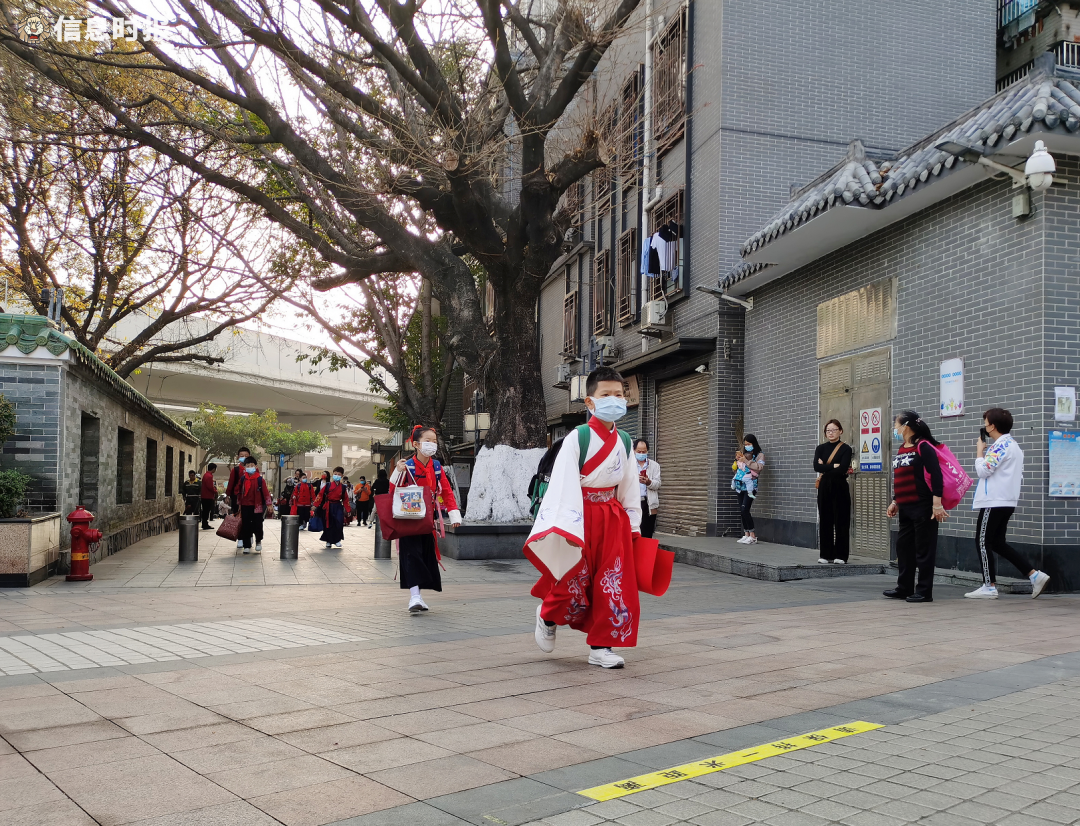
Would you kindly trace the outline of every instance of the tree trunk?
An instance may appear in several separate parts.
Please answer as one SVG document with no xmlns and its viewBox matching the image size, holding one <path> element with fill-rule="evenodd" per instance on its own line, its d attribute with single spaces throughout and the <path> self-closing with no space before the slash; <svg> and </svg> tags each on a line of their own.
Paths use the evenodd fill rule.
<svg viewBox="0 0 1080 826">
<path fill-rule="evenodd" d="M 519 449 L 526 449 L 546 446 L 547 433 L 546 408 L 541 375 L 541 364 L 536 315 L 537 295 L 525 296 L 520 282 L 510 287 L 514 294 L 510 300 L 496 301 L 497 354 L 486 377 L 485 388 L 486 409 L 491 413 L 491 424 L 486 443 L 490 447 L 500 444 Z M 523 275 L 522 280 L 529 279 L 529 275 Z"/>
</svg>

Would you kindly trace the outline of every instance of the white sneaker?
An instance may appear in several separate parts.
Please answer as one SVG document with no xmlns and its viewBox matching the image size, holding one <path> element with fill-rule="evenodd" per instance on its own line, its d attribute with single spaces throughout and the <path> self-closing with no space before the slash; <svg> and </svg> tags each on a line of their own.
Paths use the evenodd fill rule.
<svg viewBox="0 0 1080 826">
<path fill-rule="evenodd" d="M 745 535 L 737 541 L 740 544 L 750 544 L 751 540 L 750 535 Z"/>
<path fill-rule="evenodd" d="M 825 558 L 819 558 L 818 561 L 819 564 L 829 564 L 829 560 Z"/>
<path fill-rule="evenodd" d="M 332 544 L 328 542 L 326 543 L 325 544 L 325 549 L 330 549 L 332 548 Z"/>
<path fill-rule="evenodd" d="M 547 626 L 541 618 L 541 607 L 543 606 L 538 605 L 536 611 L 536 625 L 534 633 L 534 638 L 539 648 L 545 653 L 552 653 L 555 647 L 556 631 L 556 626 Z"/>
<path fill-rule="evenodd" d="M 241 546 L 243 555 L 247 555 L 250 553 L 250 549 L 245 547 Z"/>
<path fill-rule="evenodd" d="M 238 550 L 243 549 L 244 545 L 242 540 L 237 540 L 237 546 L 236 546 Z"/>
<path fill-rule="evenodd" d="M 588 660 L 589 664 L 597 665 L 607 669 L 623 668 L 624 664 L 624 659 L 620 656 L 616 654 L 609 648 L 603 648 L 601 649 L 591 650 Z"/>
<path fill-rule="evenodd" d="M 421 596 L 419 598 L 419 602 L 420 610 L 425 612 L 430 610 L 426 603 Z"/>
<path fill-rule="evenodd" d="M 262 552 L 262 546 L 261 542 L 257 542 L 255 546 L 255 552 L 260 553 Z"/>
<path fill-rule="evenodd" d="M 342 543 L 340 542 L 336 543 L 335 543 L 333 547 L 336 549 L 341 549 L 342 547 Z"/>
<path fill-rule="evenodd" d="M 754 536 L 749 536 L 746 544 L 756 544 L 758 543 L 758 539 Z"/>
<path fill-rule="evenodd" d="M 846 564 L 846 561 L 841 559 L 835 559 L 831 561 L 835 564 L 839 564 L 842 565 Z"/>
<path fill-rule="evenodd" d="M 984 584 L 977 589 L 971 592 L 965 593 L 965 598 L 980 599 L 998 599 L 998 592 L 996 587 L 988 584 Z"/>
<path fill-rule="evenodd" d="M 1032 583 L 1032 599 L 1036 598 L 1042 593 L 1050 579 L 1048 575 L 1040 571 L 1038 571 L 1029 579 Z"/>
<path fill-rule="evenodd" d="M 408 608 L 409 613 L 418 613 L 426 609 L 422 599 L 418 594 L 410 597 Z"/>
</svg>

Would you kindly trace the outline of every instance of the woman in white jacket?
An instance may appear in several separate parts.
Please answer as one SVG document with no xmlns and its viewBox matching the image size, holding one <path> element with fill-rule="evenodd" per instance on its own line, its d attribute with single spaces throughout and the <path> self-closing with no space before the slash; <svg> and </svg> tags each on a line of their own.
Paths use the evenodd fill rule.
<svg viewBox="0 0 1080 826">
<path fill-rule="evenodd" d="M 1008 524 L 1019 500 L 1022 478 L 1024 453 L 1010 434 L 1014 419 L 1010 412 L 1002 408 L 992 408 L 983 413 L 983 430 L 994 442 L 988 447 L 981 434 L 977 444 L 977 457 L 975 466 L 978 481 L 972 508 L 979 511 L 976 538 L 983 568 L 984 584 L 974 591 L 965 594 L 966 598 L 997 599 L 995 553 L 1012 563 L 1019 571 L 1025 572 L 1032 583 L 1032 598 L 1039 597 L 1050 579 L 1048 575 L 1035 569 L 1014 549 L 1005 541 Z"/>
<path fill-rule="evenodd" d="M 635 442 L 634 447 L 641 497 L 642 516 L 641 523 L 641 535 L 645 538 L 652 538 L 654 532 L 659 504 L 658 490 L 661 486 L 661 474 L 659 464 L 648 456 L 649 448 L 647 440 L 640 438 Z"/>
</svg>

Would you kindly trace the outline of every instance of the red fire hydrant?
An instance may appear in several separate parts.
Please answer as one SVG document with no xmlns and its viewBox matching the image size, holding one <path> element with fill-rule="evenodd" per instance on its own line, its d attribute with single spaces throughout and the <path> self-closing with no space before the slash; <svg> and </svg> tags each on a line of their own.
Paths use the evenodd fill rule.
<svg viewBox="0 0 1080 826">
<path fill-rule="evenodd" d="M 100 542 L 103 535 L 101 531 L 89 527 L 95 516 L 80 506 L 65 518 L 72 524 L 71 533 L 71 559 L 70 572 L 66 577 L 66 581 L 88 581 L 93 579 L 93 575 L 89 573 L 90 544 Z"/>
</svg>

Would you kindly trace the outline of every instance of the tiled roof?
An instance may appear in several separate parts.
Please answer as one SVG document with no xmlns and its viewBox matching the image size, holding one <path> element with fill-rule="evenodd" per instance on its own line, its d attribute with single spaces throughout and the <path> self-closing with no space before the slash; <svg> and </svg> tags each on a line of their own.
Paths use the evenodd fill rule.
<svg viewBox="0 0 1080 826">
<path fill-rule="evenodd" d="M 75 360 L 91 371 L 96 377 L 163 429 L 167 429 L 194 445 L 198 443 L 189 431 L 163 412 L 116 373 L 87 348 L 75 340 L 59 332 L 46 317 L 9 314 L 0 314 L 0 354 L 11 345 L 28 356 L 41 346 L 56 357 L 69 350 Z"/>
<path fill-rule="evenodd" d="M 869 209 L 881 209 L 963 161 L 934 147 L 943 140 L 959 140 L 988 155 L 1000 143 L 1008 143 L 1020 132 L 1029 132 L 1037 122 L 1045 129 L 1071 133 L 1080 129 L 1080 77 L 1070 72 L 1070 78 L 1042 69 L 1035 71 L 936 133 L 886 160 L 869 159 L 859 141 L 853 142 L 845 159 L 837 166 L 801 191 L 760 230 L 745 242 L 740 253 L 747 256 L 837 205 L 860 206 Z M 720 279 L 725 288 L 750 275 L 742 264 Z"/>
</svg>

